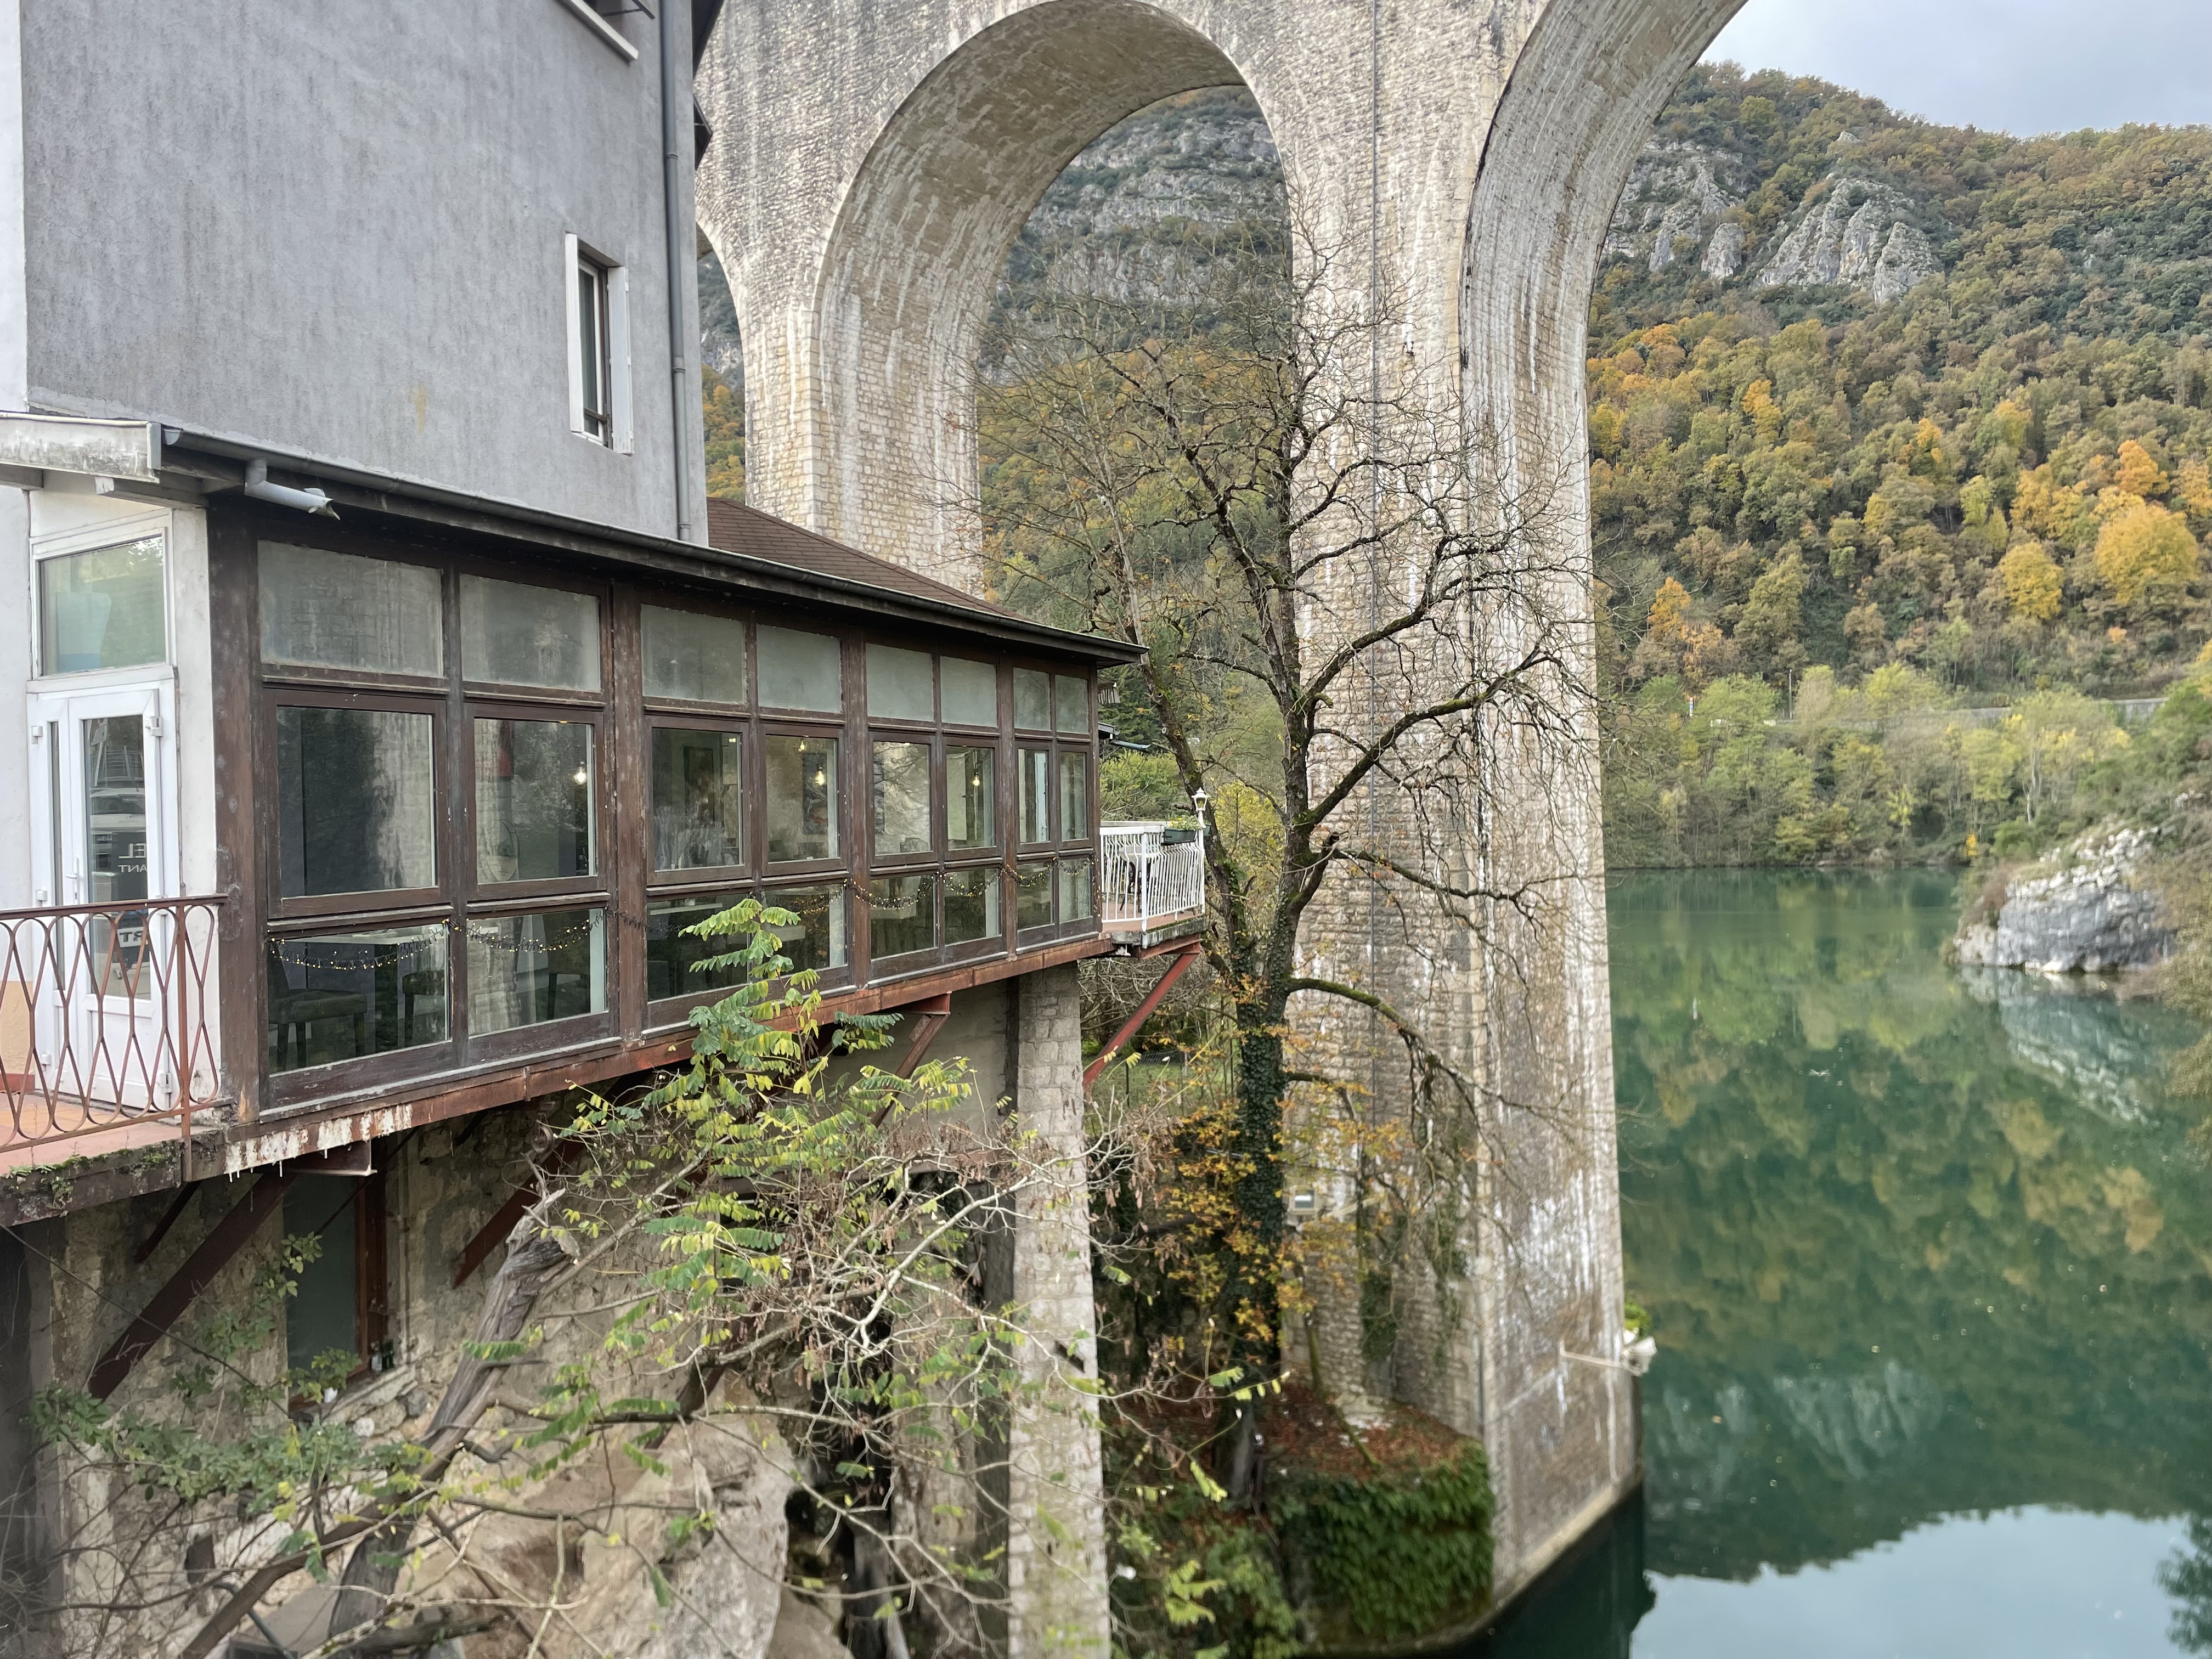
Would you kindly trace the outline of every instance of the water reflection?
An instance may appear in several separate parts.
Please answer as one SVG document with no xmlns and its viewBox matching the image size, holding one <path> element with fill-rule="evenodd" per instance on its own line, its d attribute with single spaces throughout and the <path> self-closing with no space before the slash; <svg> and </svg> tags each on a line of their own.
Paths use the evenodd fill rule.
<svg viewBox="0 0 2212 1659">
<path fill-rule="evenodd" d="M 1862 1620 L 1856 1652 L 2212 1652 L 2212 1529 L 2175 1519 L 2212 1504 L 2212 1181 L 2184 1139 L 2198 1111 L 2167 1102 L 2156 1084 L 2178 1024 L 2159 1007 L 2008 975 L 1962 976 L 1940 960 L 1958 897 L 1948 877 L 1700 872 L 1623 879 L 1612 893 L 1613 975 L 1629 1285 L 1656 1316 L 1662 1354 L 1645 1385 L 1646 1504 L 1587 1565 L 1609 1585 L 1632 1553 L 1657 1602 L 1605 1589 L 1618 1624 L 1609 1642 L 1559 1647 L 1534 1607 L 1486 1652 L 1746 1655 L 1832 1650 L 1820 1634 L 1844 1603 L 1903 1608 L 1897 1631 Z M 1949 1619 L 1953 1603 L 2008 1610 L 1966 1646 Z M 2085 1648 L 2082 1620 L 2112 1628 Z"/>
</svg>

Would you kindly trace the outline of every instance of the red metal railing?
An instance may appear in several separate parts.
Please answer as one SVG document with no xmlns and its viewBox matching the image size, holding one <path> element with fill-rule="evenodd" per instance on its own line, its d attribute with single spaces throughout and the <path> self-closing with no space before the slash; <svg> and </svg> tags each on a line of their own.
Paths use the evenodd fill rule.
<svg viewBox="0 0 2212 1659">
<path fill-rule="evenodd" d="M 42 1148 L 104 1134 L 115 1145 L 144 1145 L 174 1133 L 189 1145 L 193 1115 L 216 1100 L 220 1079 L 213 1001 L 222 898 L 131 900 L 0 914 L 0 1169 L 43 1162 Z"/>
</svg>

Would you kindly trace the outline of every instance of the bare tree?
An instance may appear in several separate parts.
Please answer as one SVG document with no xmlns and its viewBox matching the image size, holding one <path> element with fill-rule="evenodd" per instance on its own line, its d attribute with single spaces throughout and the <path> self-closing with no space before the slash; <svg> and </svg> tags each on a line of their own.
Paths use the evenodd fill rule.
<svg viewBox="0 0 2212 1659">
<path fill-rule="evenodd" d="M 1285 1262 L 1285 1100 L 1304 1089 L 1328 1104 L 1369 1259 L 1386 1258 L 1425 1227 L 1443 1255 L 1462 1249 L 1456 1220 L 1486 1093 L 1462 1038 L 1421 1009 L 1395 1006 L 1389 977 L 1365 959 L 1365 942 L 1389 930 L 1413 951 L 1449 951 L 1453 934 L 1481 933 L 1503 906 L 1528 919 L 1540 904 L 1541 882 L 1494 885 L 1479 854 L 1498 807 L 1495 751 L 1507 743 L 1565 752 L 1586 691 L 1584 641 L 1549 614 L 1549 600 L 1574 581 L 1544 520 L 1556 481 L 1509 490 L 1493 447 L 1464 428 L 1452 374 L 1419 362 L 1404 301 L 1365 253 L 1322 243 L 1294 207 L 1286 244 L 1273 225 L 1248 222 L 1208 235 L 1184 264 L 1205 272 L 1197 292 L 1160 300 L 1050 292 L 999 331 L 978 380 L 982 520 L 1001 590 L 1012 600 L 1150 647 L 1124 684 L 1124 724 L 1162 747 L 1193 801 L 1209 802 L 1209 958 L 1233 1021 L 1236 1199 L 1220 1242 L 1237 1264 L 1217 1310 L 1246 1382 L 1276 1371 Z M 1239 1407 L 1227 1484 L 1245 1486 L 1256 1407 Z M 1364 1026 L 1398 1059 L 1387 1079 L 1372 1067 L 1373 1042 L 1315 1040 Z"/>
</svg>

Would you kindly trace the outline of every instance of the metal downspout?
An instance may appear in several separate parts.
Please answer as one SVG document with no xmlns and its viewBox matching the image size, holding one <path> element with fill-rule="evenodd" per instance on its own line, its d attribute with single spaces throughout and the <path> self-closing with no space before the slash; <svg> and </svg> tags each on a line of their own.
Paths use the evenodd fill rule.
<svg viewBox="0 0 2212 1659">
<path fill-rule="evenodd" d="M 665 0 L 659 18 L 659 29 L 667 307 L 672 382 L 672 471 L 676 497 L 676 540 L 695 540 L 691 515 L 693 457 L 689 441 L 690 412 L 700 405 L 695 362 L 698 342 L 685 326 L 684 261 L 694 256 L 696 232 L 683 211 L 682 168 L 690 143 L 690 83 L 687 57 L 672 26 L 679 7 Z"/>
</svg>

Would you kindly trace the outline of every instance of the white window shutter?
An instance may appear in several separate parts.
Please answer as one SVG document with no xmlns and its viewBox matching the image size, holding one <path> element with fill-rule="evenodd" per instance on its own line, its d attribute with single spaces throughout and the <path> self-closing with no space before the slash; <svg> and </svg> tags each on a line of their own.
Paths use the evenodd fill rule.
<svg viewBox="0 0 2212 1659">
<path fill-rule="evenodd" d="M 613 267 L 606 272 L 608 342 L 606 350 L 611 383 L 608 394 L 612 447 L 622 453 L 634 453 L 634 434 L 629 294 L 627 267 Z"/>
<path fill-rule="evenodd" d="M 584 410 L 584 366 L 581 356 L 580 298 L 579 277 L 580 246 L 578 237 L 572 234 L 563 236 L 564 275 L 568 415 L 572 432 L 581 436 L 586 431 Z"/>
</svg>

